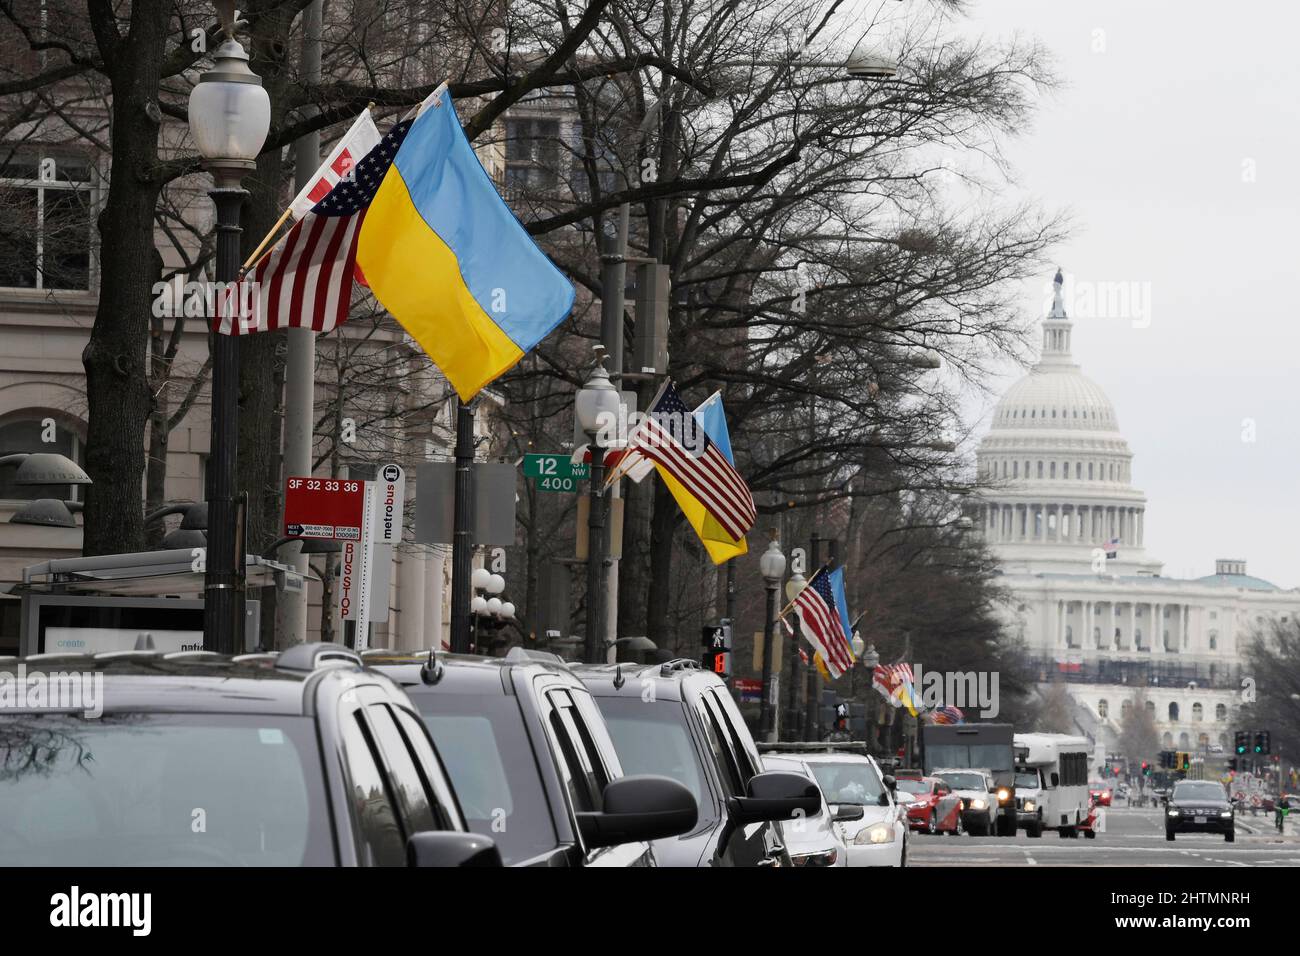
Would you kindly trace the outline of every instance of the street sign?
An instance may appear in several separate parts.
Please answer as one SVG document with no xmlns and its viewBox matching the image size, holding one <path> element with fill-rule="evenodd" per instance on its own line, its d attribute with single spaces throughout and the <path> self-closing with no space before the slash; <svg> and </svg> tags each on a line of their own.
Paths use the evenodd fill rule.
<svg viewBox="0 0 1300 956">
<path fill-rule="evenodd" d="M 570 455 L 558 453 L 556 454 L 528 454 L 524 456 L 523 469 L 523 476 L 540 479 L 552 478 L 585 479 L 589 476 L 589 466 L 585 464 L 573 464 Z"/>
<path fill-rule="evenodd" d="M 359 480 L 304 477 L 288 477 L 286 481 L 284 520 L 286 536 L 293 537 L 360 541 L 365 503 L 365 483 Z"/>
<path fill-rule="evenodd" d="M 534 486 L 539 491 L 562 493 L 573 493 L 580 490 L 581 478 L 570 476 L 539 476 L 534 478 Z M 585 465 L 580 467 L 586 469 Z"/>
<path fill-rule="evenodd" d="M 741 703 L 760 703 L 762 698 L 762 682 L 758 679 L 736 678 L 733 683 Z"/>
<path fill-rule="evenodd" d="M 396 463 L 388 463 L 378 468 L 378 479 L 373 482 L 377 490 L 377 497 L 373 533 L 376 542 L 383 544 L 399 544 L 402 538 L 405 489 L 405 471 Z"/>
</svg>

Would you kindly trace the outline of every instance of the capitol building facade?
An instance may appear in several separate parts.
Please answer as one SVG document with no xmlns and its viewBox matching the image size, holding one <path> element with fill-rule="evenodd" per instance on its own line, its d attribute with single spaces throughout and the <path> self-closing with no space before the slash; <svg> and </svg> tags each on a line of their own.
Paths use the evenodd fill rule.
<svg viewBox="0 0 1300 956">
<path fill-rule="evenodd" d="M 1052 310 L 1043 322 L 1043 348 L 1039 362 L 1001 398 L 976 457 L 983 488 L 973 519 L 999 562 L 1010 601 L 1005 610 L 1007 630 L 1024 640 L 1042 683 L 1063 678 L 1074 705 L 1074 723 L 1109 752 L 1116 751 L 1122 716 L 1143 691 L 1143 705 L 1153 713 L 1164 749 L 1204 751 L 1231 747 L 1235 709 L 1242 699 L 1244 649 L 1255 632 L 1300 614 L 1300 589 L 1285 590 L 1248 574 L 1245 559 L 1218 559 L 1214 573 L 1190 580 L 1163 577 L 1161 562 L 1145 551 L 1146 496 L 1132 484 L 1133 454 L 1120 430 L 1116 412 L 1102 389 L 1083 374 L 1071 355 L 1072 324 L 1063 306 L 1059 270 Z"/>
</svg>

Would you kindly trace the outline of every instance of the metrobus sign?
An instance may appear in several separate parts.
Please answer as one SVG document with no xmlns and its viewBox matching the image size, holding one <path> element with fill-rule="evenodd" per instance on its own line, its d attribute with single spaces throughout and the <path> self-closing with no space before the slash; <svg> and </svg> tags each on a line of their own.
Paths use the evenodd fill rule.
<svg viewBox="0 0 1300 956">
<path fill-rule="evenodd" d="M 284 534 L 290 537 L 361 541 L 366 494 L 366 483 L 358 480 L 305 477 L 288 477 L 286 481 L 284 520 Z"/>
</svg>

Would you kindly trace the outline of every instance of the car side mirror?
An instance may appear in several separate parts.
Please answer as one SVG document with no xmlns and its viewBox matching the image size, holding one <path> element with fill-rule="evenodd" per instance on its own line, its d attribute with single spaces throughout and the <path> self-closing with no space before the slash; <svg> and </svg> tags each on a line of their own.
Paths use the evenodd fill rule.
<svg viewBox="0 0 1300 956">
<path fill-rule="evenodd" d="M 865 816 L 865 808 L 859 805 L 851 804 L 840 804 L 836 808 L 832 819 L 837 822 L 844 822 L 860 820 Z"/>
<path fill-rule="evenodd" d="M 729 813 L 734 822 L 742 824 L 789 819 L 801 816 L 811 816 L 821 811 L 821 795 L 816 784 L 801 774 L 781 771 L 770 771 L 757 774 L 750 778 L 746 797 L 733 797 L 729 803 Z"/>
<path fill-rule="evenodd" d="M 882 779 L 885 786 L 892 792 L 896 790 L 897 784 L 896 778 L 891 775 L 884 775 Z"/>
<path fill-rule="evenodd" d="M 680 835 L 693 829 L 698 819 L 698 808 L 693 794 L 680 782 L 664 776 L 647 774 L 627 776 L 610 781 L 603 790 L 603 809 L 598 812 L 584 812 L 577 815 L 579 827 L 584 842 L 590 849 L 639 841 L 647 841 Z"/>
<path fill-rule="evenodd" d="M 482 834 L 452 831 L 425 831 L 412 834 L 406 843 L 406 858 L 408 867 L 500 867 L 504 865 L 499 850 L 491 838 Z"/>
<path fill-rule="evenodd" d="M 1050 776 L 1051 787 L 1055 787 L 1059 786 L 1059 782 L 1060 778 L 1058 772 L 1053 771 Z"/>
</svg>

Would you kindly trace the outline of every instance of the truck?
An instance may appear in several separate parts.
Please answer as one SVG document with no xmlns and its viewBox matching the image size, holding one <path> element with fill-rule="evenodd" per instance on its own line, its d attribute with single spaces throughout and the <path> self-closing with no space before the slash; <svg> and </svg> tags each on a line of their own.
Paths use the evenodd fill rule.
<svg viewBox="0 0 1300 956">
<path fill-rule="evenodd" d="M 1029 778 L 1036 778 L 1037 785 L 1031 808 L 1023 799 L 1018 807 L 1021 824 L 1030 837 L 1039 837 L 1044 829 L 1055 829 L 1062 838 L 1074 838 L 1082 831 L 1091 836 L 1094 832 L 1088 828 L 1090 805 L 1088 778 L 1093 744 L 1085 737 L 1056 734 L 1037 733 L 1014 735 L 1018 782 L 1028 782 Z"/>
<path fill-rule="evenodd" d="M 947 771 L 973 770 L 982 772 L 988 779 L 989 802 L 996 807 L 994 827 L 997 835 L 1014 837 L 1017 831 L 1017 813 L 1015 787 L 1014 733 L 1012 725 L 980 722 L 954 725 L 921 725 L 919 739 L 922 767 L 927 776 Z"/>
</svg>

